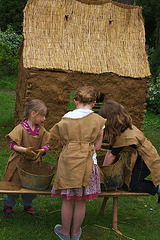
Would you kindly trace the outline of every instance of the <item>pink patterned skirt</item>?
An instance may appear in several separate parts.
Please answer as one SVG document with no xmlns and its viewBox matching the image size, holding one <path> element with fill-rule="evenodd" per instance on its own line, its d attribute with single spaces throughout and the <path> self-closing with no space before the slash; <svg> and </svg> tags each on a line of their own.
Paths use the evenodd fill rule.
<svg viewBox="0 0 160 240">
<path fill-rule="evenodd" d="M 86 199 L 90 200 L 98 198 L 97 197 L 97 193 L 98 195 L 101 191 L 100 183 L 100 179 L 98 171 L 98 168 L 96 164 L 94 164 L 94 165 L 90 181 L 89 186 L 86 188 L 82 186 L 81 188 L 70 188 L 66 189 L 54 190 L 54 184 L 51 191 L 51 196 L 56 197 L 60 196 L 66 198 L 67 200 L 74 199 L 72 198 L 79 200 Z"/>
</svg>

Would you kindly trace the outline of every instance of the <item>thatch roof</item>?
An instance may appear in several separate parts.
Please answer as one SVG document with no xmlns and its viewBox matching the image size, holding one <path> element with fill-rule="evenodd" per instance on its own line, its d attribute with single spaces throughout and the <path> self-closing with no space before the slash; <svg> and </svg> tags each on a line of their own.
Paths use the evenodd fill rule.
<svg viewBox="0 0 160 240">
<path fill-rule="evenodd" d="M 24 42 L 23 55 L 24 67 L 28 68 L 49 69 L 57 69 L 77 71 L 91 73 L 99 73 L 112 72 L 122 76 L 127 76 L 137 78 L 150 76 L 149 66 L 145 49 L 145 37 L 144 22 L 142 16 L 141 7 L 135 6 L 130 6 L 116 3 L 109 0 L 80 0 L 29 0 L 24 10 L 24 17 L 23 28 Z"/>
</svg>

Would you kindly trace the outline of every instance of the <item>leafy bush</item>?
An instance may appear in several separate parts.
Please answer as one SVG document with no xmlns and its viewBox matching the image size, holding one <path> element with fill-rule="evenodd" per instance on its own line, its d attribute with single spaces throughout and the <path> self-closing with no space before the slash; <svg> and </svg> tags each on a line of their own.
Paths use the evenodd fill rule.
<svg viewBox="0 0 160 240">
<path fill-rule="evenodd" d="M 149 88 L 150 92 L 149 95 L 149 99 L 147 99 L 147 106 L 148 110 L 150 110 L 155 113 L 158 114 L 160 113 L 160 46 L 157 46 L 156 49 L 152 48 L 151 48 L 147 51 L 149 63 L 150 64 L 150 68 L 152 76 L 150 83 L 150 87 Z"/>
<path fill-rule="evenodd" d="M 4 32 L 0 30 L 0 80 L 5 74 L 9 75 L 14 74 L 17 72 L 17 68 L 19 60 L 19 56 L 17 54 L 22 39 L 22 35 L 19 35 L 15 33 L 12 27 L 12 26 L 9 25 L 6 31 Z"/>
<path fill-rule="evenodd" d="M 0 79 L 0 89 L 6 91 L 14 91 L 16 89 L 16 85 L 17 81 L 18 73 L 16 73 L 12 75 L 4 75 L 2 79 Z"/>
<path fill-rule="evenodd" d="M 0 0 L 0 29 L 1 27 L 2 31 L 6 31 L 8 25 L 12 25 L 13 29 L 17 32 L 19 33 L 22 32 L 23 13 L 23 10 L 27 2 L 27 0 Z"/>
<path fill-rule="evenodd" d="M 155 80 L 156 83 L 156 79 L 160 73 L 160 46 L 156 46 L 158 47 L 156 49 L 152 48 L 148 50 L 147 55 L 148 53 L 148 58 L 150 66 L 150 68 L 152 76 Z"/>
<path fill-rule="evenodd" d="M 153 77 L 150 82 L 150 86 L 149 88 L 150 92 L 149 95 L 149 99 L 147 99 L 147 108 L 157 114 L 160 114 L 160 73 L 159 76 L 154 81 Z"/>
</svg>

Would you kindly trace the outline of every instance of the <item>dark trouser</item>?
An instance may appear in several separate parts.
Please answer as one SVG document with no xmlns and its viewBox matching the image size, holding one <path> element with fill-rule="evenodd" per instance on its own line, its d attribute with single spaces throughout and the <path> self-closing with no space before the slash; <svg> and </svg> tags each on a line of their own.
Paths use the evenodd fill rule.
<svg viewBox="0 0 160 240">
<path fill-rule="evenodd" d="M 128 188 L 126 184 L 123 185 L 123 188 L 128 191 L 137 192 L 144 192 L 148 193 L 152 195 L 155 195 L 157 193 L 158 187 L 155 187 L 152 181 L 148 180 L 144 180 L 149 174 L 150 176 L 150 172 L 148 168 L 144 162 L 143 160 L 137 160 L 132 172 L 132 175 L 130 185 L 128 190 Z"/>
<path fill-rule="evenodd" d="M 16 203 L 16 201 L 15 200 L 20 196 L 17 194 L 10 194 L 8 195 L 3 199 L 4 205 L 11 207 L 13 207 Z M 28 194 L 22 194 L 21 196 L 23 205 L 27 207 L 30 206 L 31 206 L 33 199 L 35 199 L 36 195 Z"/>
</svg>

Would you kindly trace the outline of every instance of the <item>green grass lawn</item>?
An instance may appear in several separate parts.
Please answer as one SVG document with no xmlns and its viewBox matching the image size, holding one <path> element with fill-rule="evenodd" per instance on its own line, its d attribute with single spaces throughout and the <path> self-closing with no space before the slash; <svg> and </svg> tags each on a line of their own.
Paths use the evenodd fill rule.
<svg viewBox="0 0 160 240">
<path fill-rule="evenodd" d="M 87 207 L 85 219 L 82 226 L 83 232 L 81 240 L 93 239 L 98 240 L 106 239 L 107 240 L 130 239 L 143 240 L 160 240 L 160 205 L 157 204 L 157 196 L 150 196 L 148 197 L 123 197 L 119 198 L 118 229 L 122 234 L 122 235 L 115 233 L 112 229 L 112 197 L 108 200 L 104 214 L 104 216 L 99 216 L 99 212 L 102 200 L 100 197 L 98 200 L 87 201 Z M 58 240 L 59 238 L 53 233 L 53 228 L 57 223 L 61 223 L 60 208 L 61 210 L 61 198 L 54 198 L 50 196 L 38 196 L 33 202 L 33 207 L 39 211 L 40 216 L 31 216 L 23 213 L 23 208 L 21 202 L 21 198 L 17 199 L 17 203 L 14 209 L 14 219 L 5 219 L 0 212 L 0 240 L 36 240 L 34 239 L 42 240 Z M 12 93 L 0 92 L 0 111 L 1 115 L 0 120 L 0 181 L 1 179 L 11 151 L 5 142 L 4 137 L 7 133 L 9 133 L 14 126 L 14 119 L 13 112 L 14 114 L 15 94 Z M 160 154 L 160 115 L 156 116 L 147 112 L 144 126 L 143 126 L 145 135 L 148 137 L 155 146 Z M 55 155 L 51 152 L 43 159 L 47 161 L 55 162 Z M 3 205 L 3 197 L 5 196 L 0 195 L 0 209 Z"/>
</svg>

